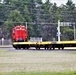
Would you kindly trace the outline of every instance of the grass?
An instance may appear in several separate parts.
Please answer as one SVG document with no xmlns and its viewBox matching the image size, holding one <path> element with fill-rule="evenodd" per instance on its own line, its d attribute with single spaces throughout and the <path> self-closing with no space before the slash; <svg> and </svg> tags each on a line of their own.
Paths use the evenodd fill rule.
<svg viewBox="0 0 76 75">
<path fill-rule="evenodd" d="M 76 75 L 76 52 L 71 52 L 63 51 L 57 52 L 59 51 L 55 52 L 57 51 L 33 51 L 21 50 L 23 51 L 19 50 L 18 51 L 16 50 L 0 50 L 0 75 Z"/>
<path fill-rule="evenodd" d="M 76 72 L 9 72 L 7 73 L 0 73 L 0 75 L 76 75 Z"/>
</svg>

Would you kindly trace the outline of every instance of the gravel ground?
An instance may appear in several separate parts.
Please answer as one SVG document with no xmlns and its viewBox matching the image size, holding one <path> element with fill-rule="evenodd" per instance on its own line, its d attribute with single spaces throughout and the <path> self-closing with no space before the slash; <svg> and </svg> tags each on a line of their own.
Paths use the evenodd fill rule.
<svg viewBox="0 0 76 75">
<path fill-rule="evenodd" d="M 61 51 L 63 50 L 59 51 L 61 50 L 56 51 L 58 50 L 53 51 L 53 50 L 51 51 L 47 50 L 49 51 L 43 50 L 40 51 L 36 50 L 16 50 L 12 48 L 7 48 L 6 50 L 4 49 L 0 49 L 0 72 L 23 72 L 27 71 L 25 72 L 32 71 L 44 71 L 49 72 L 47 71 L 52 72 L 59 72 L 63 71 L 61 72 L 68 71 L 76 71 L 76 50 L 74 51 Z"/>
</svg>

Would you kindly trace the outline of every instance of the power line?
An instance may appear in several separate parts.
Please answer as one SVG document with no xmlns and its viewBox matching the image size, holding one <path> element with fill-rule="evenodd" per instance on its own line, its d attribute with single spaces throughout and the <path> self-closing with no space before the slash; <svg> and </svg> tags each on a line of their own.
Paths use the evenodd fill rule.
<svg viewBox="0 0 76 75">
<path fill-rule="evenodd" d="M 17 23 L 25 23 L 27 22 L 20 22 L 10 21 L 0 21 L 1 22 L 6 22 Z M 41 25 L 48 24 L 48 25 L 51 24 L 56 24 L 58 23 L 53 23 L 49 22 L 51 23 L 42 22 L 41 23 L 37 23 L 39 24 L 43 24 Z M 36 22 L 28 22 L 26 23 L 28 24 L 37 24 Z"/>
</svg>

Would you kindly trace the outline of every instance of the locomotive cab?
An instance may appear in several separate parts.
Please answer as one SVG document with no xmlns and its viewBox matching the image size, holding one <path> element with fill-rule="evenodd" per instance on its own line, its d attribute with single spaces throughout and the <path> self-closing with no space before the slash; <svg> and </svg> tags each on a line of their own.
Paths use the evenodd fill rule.
<svg viewBox="0 0 76 75">
<path fill-rule="evenodd" d="M 19 25 L 21 26 L 16 26 L 16 27 L 12 29 L 12 40 L 16 42 L 20 42 L 27 41 L 28 37 L 28 35 L 27 28 L 24 26 Z"/>
</svg>

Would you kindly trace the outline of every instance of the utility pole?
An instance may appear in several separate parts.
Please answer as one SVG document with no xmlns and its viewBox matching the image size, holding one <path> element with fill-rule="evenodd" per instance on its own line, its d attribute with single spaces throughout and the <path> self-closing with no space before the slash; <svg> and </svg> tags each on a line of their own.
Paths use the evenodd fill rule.
<svg viewBox="0 0 76 75">
<path fill-rule="evenodd" d="M 76 39 L 75 36 L 76 32 L 75 34 L 75 24 L 73 25 L 74 29 L 74 41 Z"/>
<path fill-rule="evenodd" d="M 71 26 L 73 23 L 74 33 L 74 41 L 76 39 L 76 35 L 75 28 L 75 23 L 73 22 L 60 22 L 60 20 L 58 20 L 58 25 L 57 30 L 58 30 L 57 34 L 58 38 L 58 41 L 60 41 L 60 34 L 61 36 L 60 30 L 60 26 Z"/>
<path fill-rule="evenodd" d="M 58 20 L 58 26 L 57 31 L 58 29 L 58 35 L 57 33 L 58 37 L 58 41 L 60 42 L 60 20 Z"/>
</svg>

